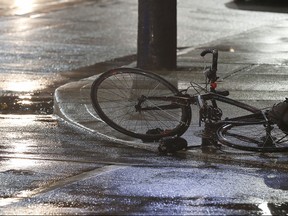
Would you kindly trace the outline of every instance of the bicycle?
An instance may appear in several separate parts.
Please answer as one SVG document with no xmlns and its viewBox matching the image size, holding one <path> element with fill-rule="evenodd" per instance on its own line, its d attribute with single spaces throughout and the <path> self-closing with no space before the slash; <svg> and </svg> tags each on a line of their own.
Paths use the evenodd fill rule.
<svg viewBox="0 0 288 216">
<path fill-rule="evenodd" d="M 237 149 L 264 152 L 273 152 L 288 151 L 288 100 L 277 104 L 269 109 L 263 110 L 239 101 L 229 98 L 229 91 L 224 91 L 216 90 L 218 77 L 217 73 L 218 53 L 218 49 L 206 49 L 200 54 L 203 58 L 207 54 L 212 54 L 212 65 L 204 69 L 205 83 L 204 87 L 191 81 L 189 86 L 185 89 L 179 90 L 172 84 L 161 76 L 151 72 L 134 68 L 118 68 L 107 71 L 98 77 L 93 83 L 91 89 L 91 98 L 93 106 L 100 118 L 110 126 L 120 132 L 132 137 L 142 139 L 143 142 L 158 142 L 168 137 L 180 137 L 189 128 L 192 116 L 191 111 L 191 105 L 197 105 L 199 108 L 199 125 L 204 124 L 204 134 L 202 140 L 202 144 L 207 143 L 214 145 L 223 144 Z M 249 113 L 247 114 L 230 118 L 223 119 L 223 112 L 218 105 L 219 102 L 237 107 Z M 189 89 L 194 89 L 198 92 L 192 95 L 188 93 Z"/>
</svg>

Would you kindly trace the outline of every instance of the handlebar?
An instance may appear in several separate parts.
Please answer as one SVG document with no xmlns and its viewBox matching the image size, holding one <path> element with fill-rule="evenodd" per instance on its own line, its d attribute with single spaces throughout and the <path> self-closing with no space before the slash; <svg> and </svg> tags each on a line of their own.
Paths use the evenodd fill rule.
<svg viewBox="0 0 288 216">
<path fill-rule="evenodd" d="M 213 55 L 212 60 L 212 66 L 210 72 L 210 74 L 208 76 L 209 80 L 210 78 L 212 82 L 215 82 L 217 79 L 216 73 L 217 71 L 218 53 L 218 50 L 216 49 L 204 49 L 206 50 L 202 51 L 200 55 L 203 57 L 207 54 L 210 53 Z"/>
<path fill-rule="evenodd" d="M 203 57 L 207 54 L 210 53 L 213 55 L 212 66 L 212 70 L 216 72 L 217 70 L 218 54 L 218 50 L 216 49 L 207 49 L 203 51 L 202 51 L 200 55 Z"/>
<path fill-rule="evenodd" d="M 218 78 L 216 72 L 217 72 L 218 54 L 218 50 L 216 49 L 206 49 L 202 51 L 200 55 L 203 57 L 207 54 L 210 53 L 213 55 L 212 60 L 212 66 L 208 68 L 205 72 L 206 77 L 209 79 L 210 85 L 210 92 L 212 92 L 223 96 L 227 96 L 229 95 L 229 91 L 223 90 L 222 91 L 216 90 L 217 85 L 216 82 Z M 213 107 L 217 108 L 217 105 L 215 100 L 212 100 Z"/>
</svg>

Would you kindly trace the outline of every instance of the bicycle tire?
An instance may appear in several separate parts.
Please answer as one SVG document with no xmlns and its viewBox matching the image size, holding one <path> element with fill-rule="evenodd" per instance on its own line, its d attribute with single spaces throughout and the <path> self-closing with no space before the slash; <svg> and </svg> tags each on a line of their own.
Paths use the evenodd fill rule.
<svg viewBox="0 0 288 216">
<path fill-rule="evenodd" d="M 267 135 L 266 130 L 265 123 L 267 127 L 267 123 L 255 120 L 253 123 L 253 119 L 251 122 L 234 123 L 223 125 L 217 132 L 217 136 L 219 141 L 223 144 L 237 149 L 250 151 L 265 152 L 288 152 L 288 135 L 281 130 L 276 124 L 271 125 L 271 131 L 270 135 Z"/>
<path fill-rule="evenodd" d="M 139 103 L 139 99 L 142 95 L 149 96 L 174 96 L 180 94 L 177 88 L 169 82 L 161 77 L 151 72 L 133 68 L 117 68 L 108 71 L 99 76 L 93 83 L 91 89 L 91 98 L 94 109 L 101 119 L 114 129 L 129 136 L 141 139 L 144 141 L 156 141 L 163 137 L 176 135 L 180 136 L 186 131 L 190 124 L 191 120 L 191 110 L 190 106 L 182 106 L 176 109 L 170 110 L 150 110 L 139 112 L 137 112 L 135 106 Z M 147 100 L 141 105 L 158 107 L 167 103 L 172 103 L 168 101 L 151 101 Z"/>
</svg>

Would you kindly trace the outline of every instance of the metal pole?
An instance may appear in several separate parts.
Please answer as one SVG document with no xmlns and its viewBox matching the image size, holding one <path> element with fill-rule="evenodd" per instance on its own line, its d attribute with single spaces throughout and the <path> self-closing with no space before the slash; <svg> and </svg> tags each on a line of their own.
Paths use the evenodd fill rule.
<svg viewBox="0 0 288 216">
<path fill-rule="evenodd" d="M 177 63 L 177 0 L 138 0 L 139 5 L 138 6 L 138 39 L 137 62 L 137 67 L 144 69 L 154 69 L 159 70 L 164 69 L 171 70 L 176 69 Z"/>
</svg>

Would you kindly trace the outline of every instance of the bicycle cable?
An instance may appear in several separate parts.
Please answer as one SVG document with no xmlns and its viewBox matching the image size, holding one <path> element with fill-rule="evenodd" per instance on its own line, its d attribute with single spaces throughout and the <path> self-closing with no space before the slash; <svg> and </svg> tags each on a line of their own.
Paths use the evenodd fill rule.
<svg viewBox="0 0 288 216">
<path fill-rule="evenodd" d="M 205 86 L 206 92 L 208 92 L 207 88 L 208 90 L 208 84 L 207 69 L 205 56 L 201 57 L 203 58 L 203 73 L 205 76 Z M 210 67 L 209 70 L 211 69 Z"/>
</svg>

